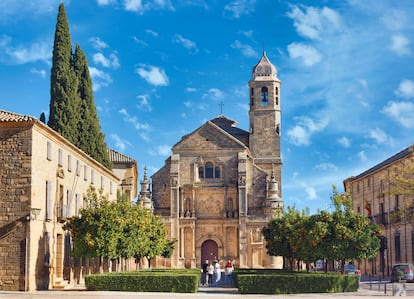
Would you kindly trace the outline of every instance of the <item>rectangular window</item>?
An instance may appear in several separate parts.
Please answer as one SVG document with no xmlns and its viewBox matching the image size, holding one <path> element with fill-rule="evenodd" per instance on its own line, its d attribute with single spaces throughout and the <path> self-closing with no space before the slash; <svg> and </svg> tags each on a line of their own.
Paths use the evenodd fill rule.
<svg viewBox="0 0 414 299">
<path fill-rule="evenodd" d="M 394 239 L 395 251 L 395 260 L 396 262 L 400 262 L 401 261 L 401 257 L 400 242 L 400 235 L 395 235 Z"/>
<path fill-rule="evenodd" d="M 358 181 L 357 186 L 357 193 L 360 193 L 360 185 Z"/>
<path fill-rule="evenodd" d="M 88 169 L 87 165 L 84 165 L 84 180 L 87 181 L 88 179 Z"/>
<path fill-rule="evenodd" d="M 110 194 L 113 194 L 113 183 L 114 182 L 110 181 Z"/>
<path fill-rule="evenodd" d="M 59 166 L 63 166 L 63 151 L 62 149 L 58 149 L 58 164 Z"/>
<path fill-rule="evenodd" d="M 57 216 L 58 218 L 62 218 L 63 214 L 63 200 L 64 196 L 63 191 L 64 190 L 63 185 L 59 185 L 59 189 L 58 198 L 59 198 L 57 206 Z"/>
<path fill-rule="evenodd" d="M 72 159 L 71 155 L 68 155 L 68 171 L 71 172 L 72 170 Z"/>
<path fill-rule="evenodd" d="M 75 215 L 78 216 L 79 216 L 79 211 L 81 207 L 80 208 L 81 201 L 81 197 L 79 193 L 76 193 L 75 198 Z"/>
<path fill-rule="evenodd" d="M 100 188 L 103 189 L 105 188 L 104 179 L 103 175 L 102 177 L 101 175 L 101 184 Z"/>
<path fill-rule="evenodd" d="M 368 178 L 367 181 L 367 185 L 369 189 L 371 186 L 371 178 Z"/>
<path fill-rule="evenodd" d="M 79 176 L 80 176 L 81 171 L 81 167 L 80 162 L 81 161 L 77 160 L 76 165 L 76 175 Z"/>
<path fill-rule="evenodd" d="M 50 162 L 52 159 L 52 143 L 49 141 L 47 141 L 47 158 Z"/>
<path fill-rule="evenodd" d="M 382 224 L 386 224 L 385 214 L 384 203 L 380 203 L 379 207 L 380 211 L 380 223 Z"/>
<path fill-rule="evenodd" d="M 53 218 L 53 210 L 52 191 L 52 182 L 50 181 L 46 181 L 46 212 L 45 214 L 46 220 L 52 220 Z"/>
<path fill-rule="evenodd" d="M 67 217 L 70 217 L 72 214 L 72 192 L 71 190 L 67 190 L 67 195 L 66 208 L 65 215 L 63 216 Z"/>
<path fill-rule="evenodd" d="M 94 184 L 94 171 L 95 170 L 91 169 L 91 184 Z"/>
</svg>

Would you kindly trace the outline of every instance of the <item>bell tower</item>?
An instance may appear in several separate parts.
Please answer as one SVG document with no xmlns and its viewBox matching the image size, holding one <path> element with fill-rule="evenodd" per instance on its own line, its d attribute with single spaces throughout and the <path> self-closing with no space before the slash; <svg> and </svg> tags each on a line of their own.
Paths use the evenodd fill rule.
<svg viewBox="0 0 414 299">
<path fill-rule="evenodd" d="M 281 124 L 280 93 L 281 82 L 277 76 L 277 69 L 270 61 L 264 51 L 261 60 L 252 68 L 252 77 L 248 84 L 250 91 L 250 102 L 249 117 L 250 123 L 249 146 L 251 152 L 255 163 L 257 165 L 267 172 L 270 177 L 274 166 L 274 175 L 279 186 L 281 186 L 281 169 L 282 165 L 281 158 L 280 142 Z"/>
</svg>

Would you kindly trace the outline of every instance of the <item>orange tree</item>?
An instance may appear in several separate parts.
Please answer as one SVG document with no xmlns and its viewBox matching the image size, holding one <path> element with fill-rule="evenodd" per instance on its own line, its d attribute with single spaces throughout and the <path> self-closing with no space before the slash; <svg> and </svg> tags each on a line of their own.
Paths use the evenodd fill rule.
<svg viewBox="0 0 414 299">
<path fill-rule="evenodd" d="M 68 218 L 63 228 L 70 232 L 73 243 L 72 256 L 77 257 L 97 257 L 111 259 L 127 259 L 133 257 L 142 257 L 153 258 L 157 256 L 166 256 L 171 255 L 174 243 L 169 241 L 167 237 L 167 230 L 159 216 L 156 216 L 142 206 L 131 203 L 126 197 L 118 193 L 116 201 L 109 201 L 100 193 L 91 187 L 88 191 L 84 199 L 87 204 L 84 208 L 80 210 L 80 215 Z"/>
<path fill-rule="evenodd" d="M 290 267 L 292 270 L 293 260 L 302 261 L 306 263 L 310 263 L 319 259 L 334 260 L 342 261 L 342 265 L 346 260 L 363 259 L 373 257 L 377 254 L 380 246 L 379 236 L 380 232 L 379 227 L 371 222 L 368 218 L 357 213 L 352 210 L 352 201 L 349 194 L 339 194 L 334 186 L 331 198 L 334 205 L 335 209 L 332 213 L 325 211 L 319 211 L 316 215 L 309 216 L 304 212 L 301 213 L 295 209 L 290 208 L 279 218 L 272 219 L 263 229 L 262 232 L 265 238 L 268 254 L 275 256 L 281 256 L 290 261 Z"/>
</svg>

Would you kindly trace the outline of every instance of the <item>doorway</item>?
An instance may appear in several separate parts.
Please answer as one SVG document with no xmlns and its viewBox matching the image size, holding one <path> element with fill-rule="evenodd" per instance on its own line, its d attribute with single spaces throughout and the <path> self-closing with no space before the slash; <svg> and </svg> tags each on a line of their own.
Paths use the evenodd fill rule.
<svg viewBox="0 0 414 299">
<path fill-rule="evenodd" d="M 205 241 L 204 241 L 201 247 L 201 262 L 202 264 L 205 260 L 209 260 L 209 262 L 216 260 L 218 260 L 218 246 L 216 242 L 212 240 L 207 240 Z"/>
</svg>

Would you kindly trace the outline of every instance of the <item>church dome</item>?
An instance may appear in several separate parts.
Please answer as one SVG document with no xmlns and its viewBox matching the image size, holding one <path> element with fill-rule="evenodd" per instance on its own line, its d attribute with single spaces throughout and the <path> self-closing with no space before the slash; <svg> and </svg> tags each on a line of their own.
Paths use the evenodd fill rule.
<svg viewBox="0 0 414 299">
<path fill-rule="evenodd" d="M 277 78 L 277 71 L 276 67 L 272 64 L 266 55 L 266 52 L 263 52 L 263 54 L 259 62 L 253 67 L 252 72 L 252 78 L 253 80 L 258 77 L 264 77 Z"/>
</svg>

